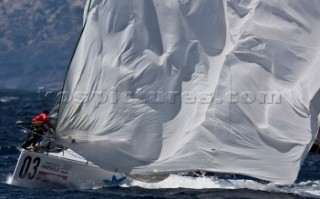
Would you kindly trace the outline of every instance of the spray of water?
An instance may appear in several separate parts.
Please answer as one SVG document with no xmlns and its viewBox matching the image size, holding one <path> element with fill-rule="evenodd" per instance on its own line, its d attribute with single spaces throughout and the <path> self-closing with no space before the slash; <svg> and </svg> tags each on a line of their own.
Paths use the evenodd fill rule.
<svg viewBox="0 0 320 199">
<path fill-rule="evenodd" d="M 9 174 L 6 179 L 5 183 L 7 184 L 11 184 L 13 179 L 13 175 L 11 174 Z"/>
<path fill-rule="evenodd" d="M 280 186 L 272 183 L 264 184 L 251 180 L 241 180 L 236 179 L 232 180 L 220 179 L 216 177 L 200 177 L 194 178 L 194 177 L 174 175 L 170 175 L 167 179 L 157 183 L 146 183 L 134 180 L 130 181 L 130 183 L 122 186 L 125 187 L 131 186 L 136 186 L 141 187 L 147 189 L 155 189 L 176 188 L 199 189 L 211 188 L 213 189 L 217 188 L 222 189 L 239 189 L 244 188 L 254 190 L 273 192 L 292 193 L 297 194 L 303 196 L 309 196 L 320 197 L 320 181 L 310 181 L 297 183 L 292 185 L 284 186 Z"/>
</svg>

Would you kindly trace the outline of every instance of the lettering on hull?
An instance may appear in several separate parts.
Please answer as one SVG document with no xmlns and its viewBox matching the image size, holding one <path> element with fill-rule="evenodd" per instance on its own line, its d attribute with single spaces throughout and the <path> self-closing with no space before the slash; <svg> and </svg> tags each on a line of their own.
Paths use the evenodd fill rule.
<svg viewBox="0 0 320 199">
<path fill-rule="evenodd" d="M 47 172 L 41 171 L 39 171 L 37 176 L 36 180 L 45 180 L 43 181 L 51 179 L 52 181 L 54 178 L 58 179 L 67 180 L 68 178 L 68 176 L 60 175 Z"/>
</svg>

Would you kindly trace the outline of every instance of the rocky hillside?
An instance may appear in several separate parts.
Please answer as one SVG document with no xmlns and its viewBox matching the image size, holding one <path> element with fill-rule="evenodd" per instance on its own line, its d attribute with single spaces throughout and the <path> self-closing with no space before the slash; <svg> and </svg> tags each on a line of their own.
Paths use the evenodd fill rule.
<svg viewBox="0 0 320 199">
<path fill-rule="evenodd" d="M 67 67 L 70 60 L 82 27 L 83 11 L 86 0 L 0 0 L 0 67 L 1 71 L 0 76 L 0 88 L 18 89 L 33 90 L 39 87 L 45 87 L 49 89 L 57 89 L 61 88 Z"/>
</svg>

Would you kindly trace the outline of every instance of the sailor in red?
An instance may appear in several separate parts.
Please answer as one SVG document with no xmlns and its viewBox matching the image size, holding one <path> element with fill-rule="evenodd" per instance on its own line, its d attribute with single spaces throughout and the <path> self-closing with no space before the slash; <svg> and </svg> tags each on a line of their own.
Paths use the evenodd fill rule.
<svg viewBox="0 0 320 199">
<path fill-rule="evenodd" d="M 33 132 L 33 136 L 22 145 L 20 146 L 25 149 L 30 146 L 35 147 L 35 146 L 40 140 L 42 136 L 48 129 L 49 122 L 48 120 L 48 116 L 49 112 L 46 110 L 45 109 L 42 113 L 37 116 L 32 120 Z"/>
<path fill-rule="evenodd" d="M 45 112 L 44 110 L 44 112 L 35 117 L 32 121 L 33 122 L 39 122 L 48 123 L 48 119 L 47 115 L 48 117 L 48 112 L 47 111 Z"/>
<path fill-rule="evenodd" d="M 35 117 L 32 121 L 32 125 L 41 129 L 43 133 L 44 132 L 48 130 L 47 125 L 49 124 L 48 117 L 49 112 L 46 110 L 45 109 L 42 113 Z"/>
</svg>

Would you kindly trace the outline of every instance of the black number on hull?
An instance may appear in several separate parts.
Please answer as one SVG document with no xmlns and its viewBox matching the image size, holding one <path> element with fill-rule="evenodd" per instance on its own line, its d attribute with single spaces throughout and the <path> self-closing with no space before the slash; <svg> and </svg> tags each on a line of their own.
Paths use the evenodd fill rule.
<svg viewBox="0 0 320 199">
<path fill-rule="evenodd" d="M 20 171 L 19 173 L 19 177 L 21 178 L 25 178 L 28 173 L 28 180 L 29 179 L 33 179 L 35 176 L 37 172 L 37 168 L 39 167 L 41 159 L 38 157 L 36 157 L 32 162 L 32 160 L 31 156 L 27 156 L 24 160 Z M 31 161 L 34 166 L 33 165 L 33 170 L 32 172 L 28 172 L 29 170 L 29 168 L 31 163 Z"/>
<path fill-rule="evenodd" d="M 33 179 L 34 178 L 37 171 L 37 169 L 40 163 L 40 159 L 41 158 L 37 157 L 33 160 L 33 164 L 35 164 L 35 166 L 33 168 L 33 174 L 29 173 L 28 176 L 29 179 Z"/>
<path fill-rule="evenodd" d="M 30 164 L 32 159 L 31 156 L 27 156 L 24 160 L 23 164 L 20 171 L 19 176 L 20 178 L 24 178 L 26 175 L 29 169 Z"/>
</svg>

